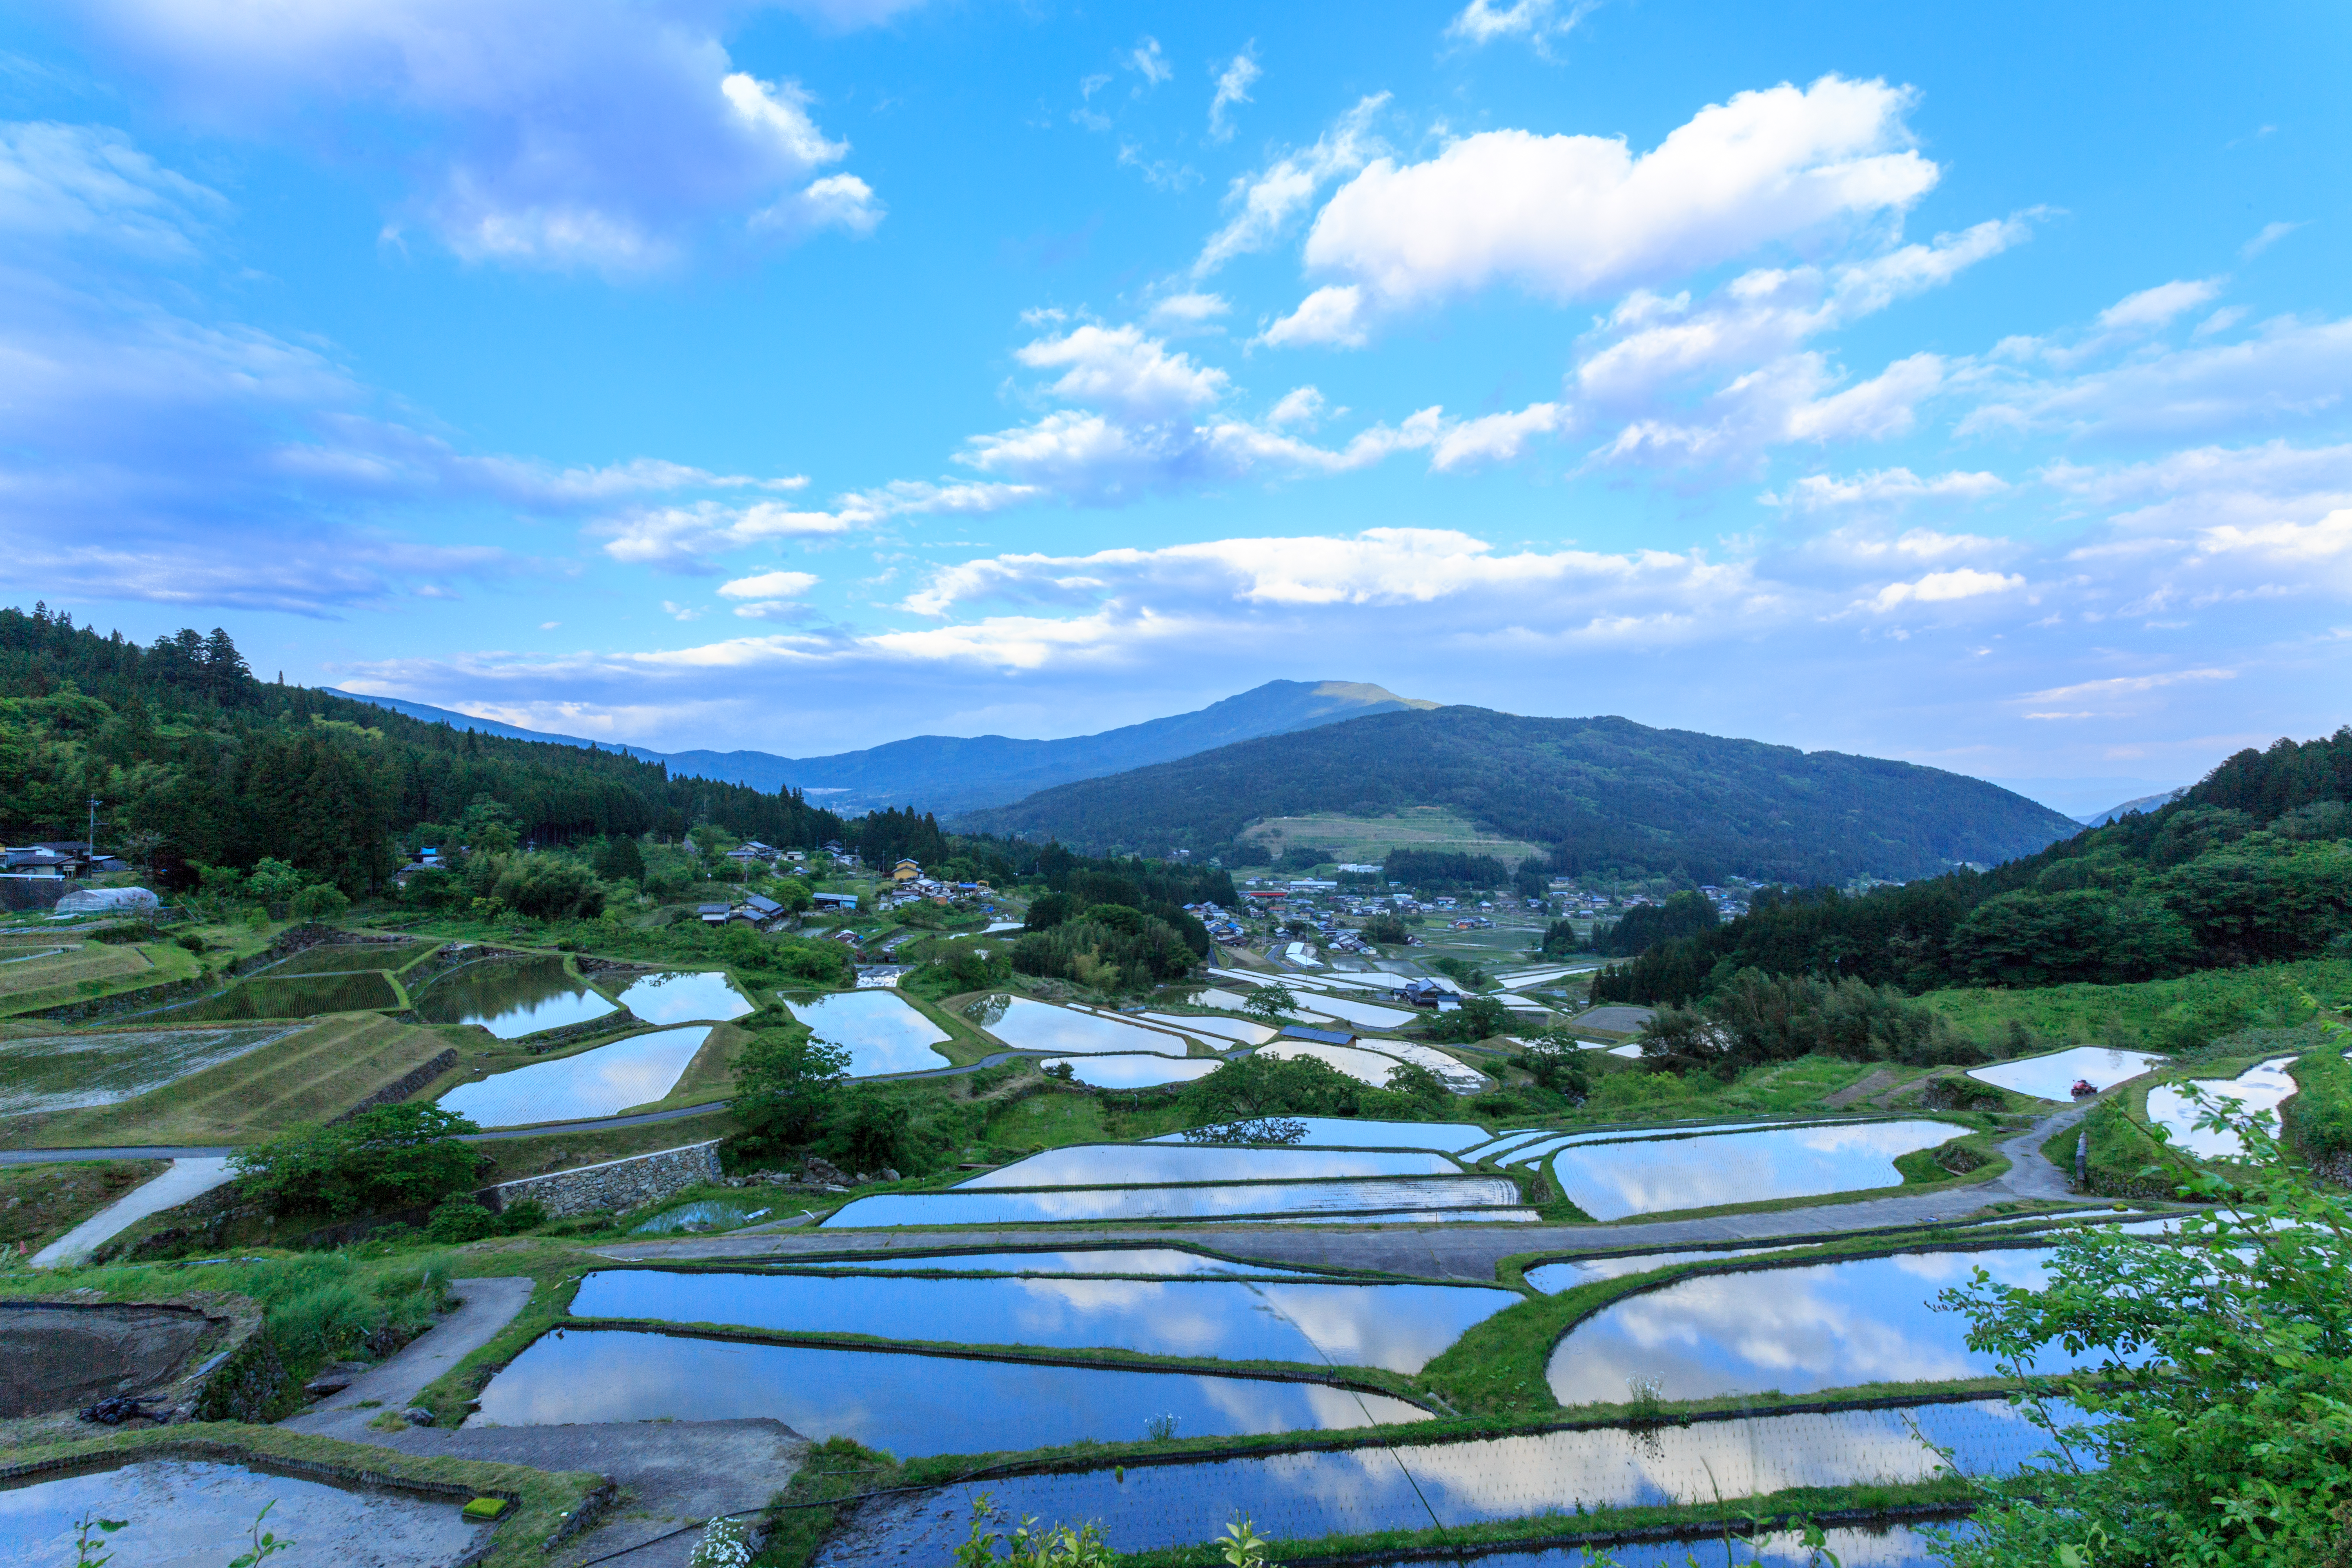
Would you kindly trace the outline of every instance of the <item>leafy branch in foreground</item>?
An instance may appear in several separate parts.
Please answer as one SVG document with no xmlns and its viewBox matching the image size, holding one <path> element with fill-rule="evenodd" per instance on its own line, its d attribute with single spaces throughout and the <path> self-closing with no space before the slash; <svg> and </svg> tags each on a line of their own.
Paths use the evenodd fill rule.
<svg viewBox="0 0 2352 1568">
<path fill-rule="evenodd" d="M 2012 1399 L 2053 1445 L 2015 1476 L 1982 1482 L 1984 1502 L 1970 1533 L 1937 1548 L 1957 1568 L 2120 1568 L 2124 1565 L 2352 1563 L 2352 1209 L 2288 1155 L 2273 1133 L 2271 1118 L 2189 1086 L 2200 1131 L 2234 1135 L 2242 1152 L 2223 1176 L 2171 1148 L 2164 1127 L 2143 1125 L 2180 1194 L 2213 1205 L 2181 1219 L 2179 1241 L 2092 1230 L 2059 1241 L 2042 1289 L 1999 1287 L 1979 1268 L 1969 1285 L 1943 1293 L 1939 1304 L 1970 1316 L 1970 1347 L 1994 1354 L 2005 1374 L 2030 1373 L 2035 1352 L 2053 1343 L 2098 1362 L 2065 1384 L 2063 1399 L 2037 1391 Z M 2329 1053 L 2352 1046 L 2352 1030 L 2329 1023 Z"/>
</svg>

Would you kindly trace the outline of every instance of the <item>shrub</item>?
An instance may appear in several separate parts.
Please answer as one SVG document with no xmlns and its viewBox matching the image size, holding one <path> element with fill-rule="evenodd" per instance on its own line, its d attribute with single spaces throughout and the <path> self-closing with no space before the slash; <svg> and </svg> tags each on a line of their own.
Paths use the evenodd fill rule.
<svg viewBox="0 0 2352 1568">
<path fill-rule="evenodd" d="M 1439 1042 L 1471 1043 L 1502 1035 L 1513 1026 L 1510 1014 L 1501 1002 L 1487 996 L 1471 996 L 1455 1008 L 1440 1014 L 1428 1025 L 1427 1037 Z"/>
<path fill-rule="evenodd" d="M 426 1228 L 427 1237 L 436 1243 L 460 1244 L 481 1239 L 499 1230 L 498 1217 L 468 1196 L 453 1194 L 435 1208 Z"/>
<path fill-rule="evenodd" d="M 815 1039 L 803 1026 L 759 1032 L 738 1058 L 735 1072 L 737 1090 L 730 1108 L 755 1144 L 794 1145 L 808 1142 L 831 1110 L 851 1061 L 848 1050 Z"/>
<path fill-rule="evenodd" d="M 299 1126 L 268 1142 L 238 1151 L 230 1157 L 243 1193 L 281 1212 L 320 1207 L 335 1215 L 429 1204 L 470 1186 L 479 1160 L 457 1137 L 478 1130 L 471 1121 L 434 1105 L 404 1104 L 374 1108 L 333 1127 Z"/>
<path fill-rule="evenodd" d="M 496 1216 L 498 1228 L 502 1234 L 514 1235 L 537 1229 L 548 1222 L 544 1207 L 535 1200 L 524 1199 L 505 1205 Z"/>
</svg>

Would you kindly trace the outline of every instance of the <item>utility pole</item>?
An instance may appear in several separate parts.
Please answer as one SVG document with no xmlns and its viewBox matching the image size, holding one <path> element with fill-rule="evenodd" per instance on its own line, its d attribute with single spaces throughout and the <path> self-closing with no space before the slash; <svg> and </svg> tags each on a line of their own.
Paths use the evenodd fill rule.
<svg viewBox="0 0 2352 1568">
<path fill-rule="evenodd" d="M 88 802 L 89 809 L 89 834 L 87 841 L 88 852 L 93 859 L 97 854 L 95 832 L 98 824 L 95 815 L 96 809 L 103 803 L 97 797 L 89 797 Z"/>
</svg>

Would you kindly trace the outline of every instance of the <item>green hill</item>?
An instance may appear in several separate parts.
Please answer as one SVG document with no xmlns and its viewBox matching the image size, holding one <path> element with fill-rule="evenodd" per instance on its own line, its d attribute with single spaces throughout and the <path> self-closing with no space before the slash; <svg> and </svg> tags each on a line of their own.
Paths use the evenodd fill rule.
<svg viewBox="0 0 2352 1568">
<path fill-rule="evenodd" d="M 956 826 L 968 830 L 1052 837 L 1094 851 L 1229 850 L 1246 826 L 1261 818 L 1339 813 L 1370 818 L 1412 807 L 1444 806 L 1501 836 L 1548 847 L 1559 871 L 1683 871 L 1704 881 L 1729 875 L 1811 883 L 1869 876 L 1905 879 L 2028 855 L 2080 828 L 2066 816 L 1984 781 L 1903 763 L 1644 727 L 1622 718 L 1529 719 L 1467 706 L 1369 716 L 1306 731 L 1246 741 L 1188 758 L 1043 791 L 1011 805 L 966 814 Z"/>
</svg>

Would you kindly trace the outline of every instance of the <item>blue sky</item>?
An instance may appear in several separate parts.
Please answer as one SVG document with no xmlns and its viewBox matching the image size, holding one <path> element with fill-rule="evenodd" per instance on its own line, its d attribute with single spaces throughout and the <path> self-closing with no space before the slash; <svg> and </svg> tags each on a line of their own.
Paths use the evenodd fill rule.
<svg viewBox="0 0 2352 1568">
<path fill-rule="evenodd" d="M 2341 9 L 1504 4 L 1113 7 L 826 0 L 773 6 L 566 0 L 113 0 L 0 12 L 0 501 L 7 593 L 138 635 L 226 624 L 266 675 L 409 697 L 534 726 L 655 744 L 827 752 L 924 731 L 1077 734 L 1196 706 L 1272 678 L 1344 679 L 1531 714 L 1593 714 L 1918 761 L 2032 786 L 2070 810 L 2194 776 L 2232 749 L 2342 724 L 2352 638 L 2352 268 L 2347 266 L 2348 26 Z"/>
</svg>

